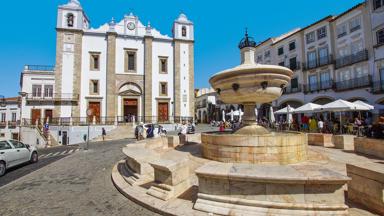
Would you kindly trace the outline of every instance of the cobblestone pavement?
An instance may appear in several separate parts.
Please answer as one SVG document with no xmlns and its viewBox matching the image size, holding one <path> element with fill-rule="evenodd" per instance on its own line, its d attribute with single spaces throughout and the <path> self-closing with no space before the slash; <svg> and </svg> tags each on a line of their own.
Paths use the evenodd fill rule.
<svg viewBox="0 0 384 216">
<path fill-rule="evenodd" d="M 63 215 L 67 216 L 78 215 L 141 215 L 156 215 L 156 214 L 130 201 L 118 192 L 111 181 L 111 171 L 114 164 L 118 161 L 124 158 L 121 148 L 131 141 L 126 140 L 92 144 L 88 151 L 80 151 L 55 162 L 10 183 L 0 188 L 0 215 L 4 216 L 9 215 Z"/>
</svg>

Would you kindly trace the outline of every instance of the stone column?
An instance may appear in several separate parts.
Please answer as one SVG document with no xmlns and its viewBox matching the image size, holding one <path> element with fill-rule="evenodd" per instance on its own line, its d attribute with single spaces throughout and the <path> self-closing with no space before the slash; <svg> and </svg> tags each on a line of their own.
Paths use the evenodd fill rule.
<svg viewBox="0 0 384 216">
<path fill-rule="evenodd" d="M 188 98 L 189 96 L 189 116 L 193 118 L 194 120 L 195 114 L 195 104 L 194 85 L 194 44 L 192 41 L 189 45 L 189 72 L 188 70 L 189 78 L 189 93 Z"/>
<path fill-rule="evenodd" d="M 107 35 L 107 62 L 106 83 L 106 96 L 105 100 L 106 106 L 106 113 L 107 117 L 115 117 L 116 115 L 116 106 L 117 102 L 116 95 L 116 75 L 115 71 L 116 57 L 116 41 L 117 33 L 115 32 L 108 32 Z"/>
<path fill-rule="evenodd" d="M 255 104 L 253 103 L 245 103 L 243 104 L 244 108 L 244 115 L 242 117 L 244 125 L 252 125 L 257 124 L 256 120 L 255 109 Z"/>
<path fill-rule="evenodd" d="M 181 111 L 180 107 L 181 103 L 181 87 L 180 72 L 181 74 L 180 67 L 180 61 L 181 57 L 180 52 L 180 41 L 177 41 L 177 39 L 174 43 L 174 63 L 175 61 L 174 70 L 174 116 L 179 116 L 181 115 Z"/>
<path fill-rule="evenodd" d="M 75 32 L 74 35 L 75 44 L 74 45 L 74 56 L 73 87 L 73 92 L 72 90 L 73 96 L 81 96 L 80 95 L 81 87 L 81 81 L 82 61 L 82 42 L 83 32 Z M 81 100 L 80 97 L 78 99 L 77 105 L 76 103 L 72 103 L 72 108 L 71 113 L 72 117 L 80 117 L 80 104 Z"/>
<path fill-rule="evenodd" d="M 56 46 L 56 57 L 55 72 L 54 70 L 55 76 L 55 94 L 61 94 L 62 84 L 62 62 L 63 56 L 64 32 L 59 30 L 57 31 Z M 55 104 L 53 112 L 53 117 L 60 117 L 61 113 L 61 107 L 57 104 Z"/>
<path fill-rule="evenodd" d="M 151 119 L 152 113 L 152 84 L 153 86 L 152 79 L 152 47 L 153 37 L 151 36 L 145 36 L 144 39 L 145 54 L 144 59 L 145 68 L 144 75 L 144 116 L 145 116 L 144 120 L 147 121 L 150 119 L 153 120 Z"/>
</svg>

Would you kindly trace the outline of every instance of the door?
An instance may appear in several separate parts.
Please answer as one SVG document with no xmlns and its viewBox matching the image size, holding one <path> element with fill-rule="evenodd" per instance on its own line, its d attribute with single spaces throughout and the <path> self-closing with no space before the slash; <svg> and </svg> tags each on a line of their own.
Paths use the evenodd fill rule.
<svg viewBox="0 0 384 216">
<path fill-rule="evenodd" d="M 11 146 L 7 141 L 3 140 L 4 141 L 0 141 L 0 155 L 5 158 L 5 160 L 7 164 L 7 168 L 14 166 L 17 164 L 17 160 L 16 149 Z"/>
<path fill-rule="evenodd" d="M 35 125 L 37 121 L 38 125 L 40 125 L 41 111 L 40 109 L 32 109 L 31 112 L 31 124 L 34 125 Z"/>
<path fill-rule="evenodd" d="M 67 131 L 63 131 L 62 134 L 62 145 L 68 145 L 68 138 Z"/>
<path fill-rule="evenodd" d="M 26 145 L 21 142 L 14 140 L 10 140 L 9 142 L 15 147 L 16 151 L 16 164 L 20 164 L 26 162 L 30 160 L 30 151 L 26 146 Z"/>
<path fill-rule="evenodd" d="M 17 133 L 12 133 L 12 139 L 15 140 L 19 140 L 19 134 Z"/>
<path fill-rule="evenodd" d="M 164 103 L 158 103 L 158 121 L 160 122 L 164 122 L 168 121 L 168 103 L 166 102 Z"/>
<path fill-rule="evenodd" d="M 47 119 L 50 124 L 52 121 L 53 115 L 53 111 L 51 110 L 45 110 L 45 113 L 44 122 L 47 122 Z"/>
<path fill-rule="evenodd" d="M 97 124 L 98 123 L 100 122 L 100 102 L 89 102 L 88 110 L 89 109 L 90 109 L 92 114 L 88 116 L 88 121 L 92 123 L 95 118 Z"/>
<path fill-rule="evenodd" d="M 138 107 L 138 100 L 136 99 L 124 99 L 124 119 L 127 123 L 128 122 L 132 121 L 133 117 L 134 115 L 136 120 L 137 119 Z"/>
</svg>

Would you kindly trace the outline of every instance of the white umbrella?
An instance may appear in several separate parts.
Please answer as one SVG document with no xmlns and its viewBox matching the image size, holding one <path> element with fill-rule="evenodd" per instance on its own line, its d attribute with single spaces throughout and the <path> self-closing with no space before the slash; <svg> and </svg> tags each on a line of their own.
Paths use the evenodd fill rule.
<svg viewBox="0 0 384 216">
<path fill-rule="evenodd" d="M 356 101 L 352 103 L 354 104 L 368 108 L 366 109 L 368 110 L 373 110 L 374 108 L 375 107 L 371 105 L 359 100 Z"/>
<path fill-rule="evenodd" d="M 223 109 L 222 114 L 222 121 L 225 122 L 225 111 Z"/>
<path fill-rule="evenodd" d="M 319 110 L 321 106 L 321 105 L 316 104 L 312 103 L 308 103 L 294 110 L 294 113 L 312 113 L 316 110 Z"/>
<path fill-rule="evenodd" d="M 269 116 L 269 120 L 271 124 L 275 122 L 275 116 L 274 115 L 272 105 L 270 108 Z"/>
<path fill-rule="evenodd" d="M 275 112 L 273 113 L 276 114 L 287 114 L 288 112 L 288 106 Z M 295 111 L 295 109 L 289 106 L 290 108 L 290 110 L 289 110 L 291 113 Z"/>
<path fill-rule="evenodd" d="M 258 110 L 256 106 L 254 110 L 255 112 L 255 116 L 256 118 L 255 117 L 257 123 L 258 121 Z"/>
<path fill-rule="evenodd" d="M 361 105 L 352 103 L 341 99 L 335 101 L 324 105 L 320 107 L 320 110 L 325 111 L 335 112 L 339 112 L 340 116 L 340 133 L 342 133 L 342 123 L 341 112 L 350 111 L 358 111 L 365 110 L 368 108 Z"/>
<path fill-rule="evenodd" d="M 352 103 L 341 99 L 340 99 L 333 102 L 323 105 L 318 110 L 325 111 L 341 112 L 346 111 L 355 111 L 366 110 L 367 108 L 367 107 L 357 104 Z"/>
</svg>

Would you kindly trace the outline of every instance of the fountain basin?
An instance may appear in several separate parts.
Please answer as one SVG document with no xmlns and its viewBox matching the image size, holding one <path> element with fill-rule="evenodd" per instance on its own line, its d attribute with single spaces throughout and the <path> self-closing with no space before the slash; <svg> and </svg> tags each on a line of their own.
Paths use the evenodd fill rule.
<svg viewBox="0 0 384 216">
<path fill-rule="evenodd" d="M 220 133 L 216 133 L 204 133 L 201 135 L 202 143 L 202 153 L 203 157 L 211 160 L 228 163 L 241 163 L 264 164 L 278 164 L 282 165 L 287 164 L 292 164 L 307 161 L 307 139 L 304 133 L 292 132 L 277 133 L 273 132 L 263 135 L 246 135 L 238 134 Z"/>
</svg>

